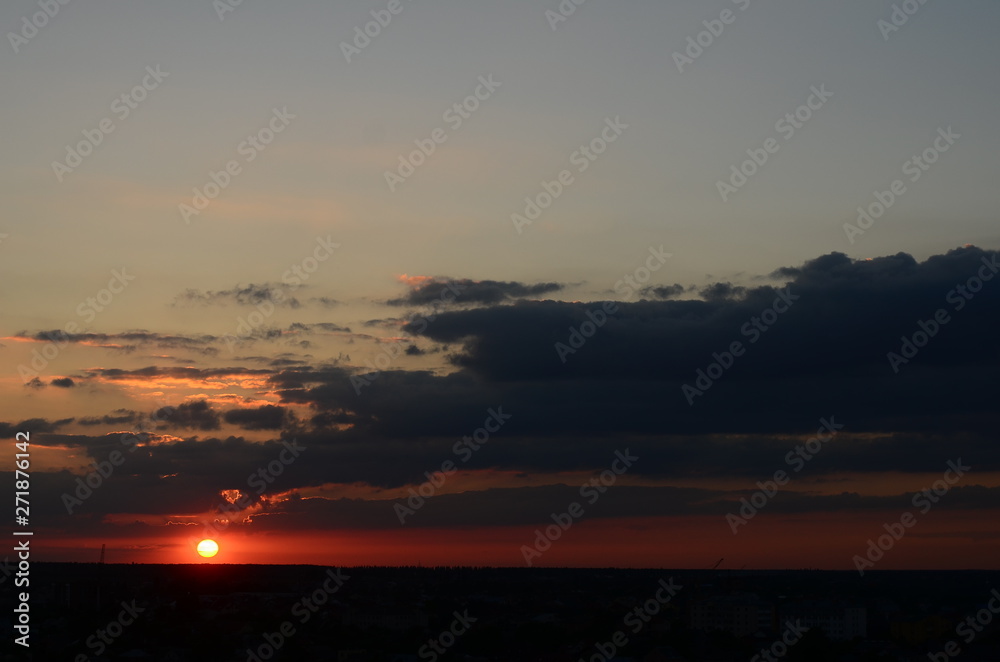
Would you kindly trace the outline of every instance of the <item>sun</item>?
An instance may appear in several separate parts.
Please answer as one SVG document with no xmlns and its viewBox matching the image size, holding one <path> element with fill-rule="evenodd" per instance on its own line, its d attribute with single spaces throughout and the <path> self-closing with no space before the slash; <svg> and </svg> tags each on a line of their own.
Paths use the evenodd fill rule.
<svg viewBox="0 0 1000 662">
<path fill-rule="evenodd" d="M 219 550 L 219 545 L 214 540 L 206 539 L 199 542 L 197 546 L 197 551 L 200 556 L 208 558 L 215 556 Z"/>
</svg>

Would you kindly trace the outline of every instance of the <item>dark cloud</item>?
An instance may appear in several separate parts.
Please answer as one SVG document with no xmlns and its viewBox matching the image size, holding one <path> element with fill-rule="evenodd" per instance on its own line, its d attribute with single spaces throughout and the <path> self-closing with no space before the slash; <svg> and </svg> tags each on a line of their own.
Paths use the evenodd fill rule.
<svg viewBox="0 0 1000 662">
<path fill-rule="evenodd" d="M 164 367 L 154 366 L 149 366 L 144 368 L 131 370 L 112 368 L 98 368 L 87 370 L 86 375 L 93 377 L 98 377 L 109 380 L 118 380 L 171 378 L 178 379 L 203 380 L 225 377 L 263 375 L 271 374 L 272 371 L 265 369 L 252 369 L 239 367 L 225 368 Z"/>
<path fill-rule="evenodd" d="M 287 331 L 293 333 L 297 332 L 308 333 L 350 333 L 352 329 L 333 323 L 293 323 L 288 327 Z"/>
<path fill-rule="evenodd" d="M 900 335 L 917 331 L 917 321 L 931 318 L 939 307 L 948 310 L 953 320 L 913 362 L 952 369 L 978 363 L 984 351 L 993 362 L 997 358 L 989 343 L 1000 314 L 1000 286 L 989 283 L 959 311 L 945 299 L 950 290 L 964 283 L 998 253 L 963 247 L 919 264 L 906 254 L 857 262 L 835 252 L 806 263 L 787 287 L 764 286 L 739 290 L 725 283 L 710 291 L 707 300 L 617 303 L 618 311 L 563 363 L 554 347 L 557 342 L 567 343 L 572 328 L 578 329 L 601 309 L 600 303 L 520 302 L 511 305 L 440 313 L 432 326 L 406 328 L 442 343 L 464 342 L 464 350 L 453 361 L 492 379 L 642 378 L 660 381 L 692 379 L 695 370 L 710 363 L 714 352 L 724 352 L 733 341 L 742 341 L 747 350 L 732 372 L 741 379 L 819 375 L 835 379 L 859 369 L 871 370 L 873 377 L 893 375 L 886 358 L 887 352 L 899 349 Z M 751 323 L 783 296 L 796 297 L 792 306 L 764 331 L 754 331 Z"/>
<path fill-rule="evenodd" d="M 291 289 L 301 289 L 308 286 L 297 285 L 293 288 L 289 284 L 279 283 L 267 283 L 257 284 L 251 283 L 247 285 L 237 285 L 231 288 L 222 290 L 208 290 L 188 289 L 176 296 L 172 306 L 192 306 L 221 305 L 257 306 L 268 302 L 276 306 L 298 309 L 305 305 L 301 300 L 289 293 Z M 304 303 L 322 308 L 331 308 L 343 304 L 339 300 L 326 296 L 317 296 L 306 299 Z"/>
<path fill-rule="evenodd" d="M 393 505 L 405 503 L 404 499 L 304 498 L 294 492 L 284 499 L 272 499 L 271 495 L 292 489 L 285 475 L 295 475 L 307 463 L 312 449 L 308 449 L 272 484 L 261 500 L 247 485 L 246 476 L 258 472 L 282 452 L 281 444 L 258 445 L 255 452 L 239 438 L 200 442 L 197 455 L 187 456 L 188 445 L 142 448 L 125 458 L 130 471 L 138 469 L 139 474 L 123 474 L 102 486 L 69 517 L 58 495 L 74 491 L 76 476 L 66 471 L 33 475 L 33 489 L 55 498 L 40 500 L 38 515 L 67 534 L 80 531 L 91 535 L 107 513 L 132 513 L 135 502 L 146 505 L 146 513 L 166 516 L 217 511 L 222 502 L 218 489 L 239 489 L 261 508 L 249 518 L 232 524 L 234 531 L 373 529 L 399 530 L 400 523 Z M 505 526 L 534 526 L 552 522 L 550 513 L 573 502 L 585 503 L 587 520 L 614 518 L 700 516 L 716 517 L 723 528 L 725 514 L 738 511 L 746 492 L 664 486 L 616 485 L 592 505 L 581 499 L 580 484 L 556 484 L 540 486 L 499 488 L 436 495 L 404 523 L 409 527 L 423 528 Z M 911 506 L 914 492 L 879 496 L 864 495 L 848 492 L 826 496 L 785 489 L 767 505 L 766 518 L 822 513 L 883 513 L 894 516 Z M 957 485 L 934 507 L 945 513 L 976 512 L 1000 507 L 1000 488 L 975 485 Z M 217 454 L 234 455 L 233 465 L 213 476 L 192 471 L 196 463 L 219 462 Z M 177 471 L 155 476 L 145 470 L 153 464 L 170 466 Z"/>
<path fill-rule="evenodd" d="M 269 489 L 275 493 L 337 483 L 393 488 L 420 483 L 446 460 L 458 460 L 456 445 L 482 427 L 493 409 L 511 416 L 460 468 L 530 475 L 601 471 L 625 448 L 640 458 L 628 475 L 657 481 L 738 478 L 750 485 L 789 468 L 787 455 L 816 432 L 822 417 L 845 427 L 804 469 L 812 480 L 886 471 L 941 476 L 948 461 L 960 458 L 974 470 L 941 504 L 952 509 L 996 508 L 1000 489 L 976 485 L 975 473 L 1000 471 L 996 374 L 1000 357 L 995 340 L 1000 321 L 1000 278 L 985 283 L 970 299 L 956 293 L 997 258 L 997 252 L 968 247 L 918 261 L 905 253 L 861 262 L 835 252 L 781 272 L 788 283 L 752 287 L 723 283 L 701 291 L 702 299 L 615 302 L 616 311 L 607 315 L 601 302 L 517 301 L 438 313 L 433 325 L 407 328 L 421 342 L 452 344 L 451 371 L 358 368 L 343 362 L 302 364 L 300 354 L 277 355 L 268 369 L 165 367 L 90 370 L 83 379 L 127 380 L 263 378 L 282 404 L 216 413 L 204 400 L 157 412 L 172 427 L 203 431 L 218 429 L 222 421 L 254 430 L 282 430 L 266 443 L 238 438 L 159 439 L 129 454 L 128 469 L 85 504 L 95 514 L 120 512 L 136 503 L 158 513 L 198 512 L 218 501 L 218 490 L 245 488 L 248 475 L 275 459 L 288 442 L 309 449 Z M 494 489 L 435 497 L 413 522 L 418 526 L 539 522 L 576 491 L 577 485 Z M 731 511 L 745 493 L 621 484 L 600 501 L 593 516 L 715 514 Z M 398 526 L 389 501 L 302 499 L 268 508 L 254 526 Z M 909 496 L 822 495 L 800 492 L 795 484 L 768 506 L 774 513 L 900 511 Z M 119 438 L 55 434 L 66 421 L 34 421 L 41 445 L 85 448 L 89 456 L 102 459 Z M 950 318 L 896 375 L 886 358 L 942 308 Z M 716 360 L 728 365 L 690 406 L 681 389 Z M 752 325 L 782 299 L 793 304 L 761 329 Z M 562 358 L 556 348 L 590 323 L 590 330 Z M 43 474 L 53 487 L 72 484 L 72 474 Z M 734 341 L 742 342 L 744 354 L 724 359 Z M 316 332 L 342 333 L 332 327 L 316 327 Z M 4 422 L 9 437 L 18 426 Z M 309 411 L 298 420 L 290 412 Z"/>
<path fill-rule="evenodd" d="M 279 406 L 265 405 L 257 408 L 247 409 L 237 409 L 228 411 L 223 415 L 226 423 L 233 424 L 248 430 L 275 430 L 283 428 L 286 418 L 286 409 Z"/>
<path fill-rule="evenodd" d="M 550 485 L 533 487 L 499 488 L 435 496 L 416 514 L 406 520 L 406 526 L 433 527 L 523 526 L 550 523 L 552 509 L 574 502 L 586 504 L 580 497 L 580 485 Z M 715 516 L 722 521 L 727 513 L 739 511 L 739 500 L 745 493 L 731 493 L 705 489 L 617 485 L 593 504 L 586 506 L 587 518 L 660 517 L 700 515 Z M 400 524 L 392 507 L 395 502 L 319 498 L 295 500 L 285 503 L 273 513 L 254 522 L 261 529 L 349 528 L 399 528 Z M 910 504 L 914 493 L 885 496 L 864 496 L 853 493 L 834 495 L 819 495 L 784 492 L 768 505 L 768 517 L 783 514 L 886 511 L 892 513 Z M 943 510 L 958 511 L 1000 507 L 1000 488 L 958 486 L 941 503 Z"/>
<path fill-rule="evenodd" d="M 32 443 L 39 446 L 56 447 L 63 447 L 83 450 L 87 456 L 96 459 L 104 459 L 109 451 L 116 448 L 136 446 L 164 439 L 158 435 L 141 432 L 129 431 L 118 431 L 100 435 L 83 435 L 59 433 L 44 433 L 32 438 Z"/>
<path fill-rule="evenodd" d="M 601 303 L 531 302 L 440 313 L 432 325 L 411 325 L 406 329 L 440 343 L 459 343 L 462 349 L 451 357 L 452 364 L 494 386 L 505 384 L 511 396 L 531 409 L 542 408 L 561 424 L 578 417 L 572 411 L 586 411 L 590 421 L 602 429 L 636 426 L 675 432 L 775 431 L 803 425 L 802 417 L 836 413 L 851 419 L 851 425 L 883 430 L 962 425 L 982 430 L 997 422 L 993 374 L 1000 359 L 995 343 L 995 330 L 1000 324 L 1000 279 L 985 283 L 970 301 L 956 292 L 981 270 L 987 273 L 998 254 L 969 246 L 919 262 L 905 254 L 856 262 L 837 252 L 807 262 L 787 285 L 747 288 L 741 297 L 704 300 L 617 302 L 617 312 L 606 316 Z M 896 374 L 888 352 L 901 352 L 902 336 L 909 338 L 941 308 L 951 320 Z M 719 360 L 731 366 L 716 377 L 690 407 L 682 386 L 695 385 L 701 373 Z M 774 303 L 795 297 L 787 312 L 775 315 Z M 743 356 L 726 358 L 733 342 L 740 342 Z M 380 388 L 375 384 L 363 393 L 370 396 Z"/>
<path fill-rule="evenodd" d="M 188 350 L 207 355 L 218 354 L 218 349 L 212 346 L 223 339 L 209 335 L 175 335 L 154 333 L 143 330 L 136 330 L 113 334 L 101 333 L 69 333 L 58 330 L 34 332 L 20 331 L 15 337 L 27 338 L 40 342 L 52 342 L 58 345 L 65 343 L 83 344 L 91 346 L 128 352 L 132 352 L 143 347 L 153 346 Z"/>
<path fill-rule="evenodd" d="M 312 345 L 311 341 L 304 339 L 304 336 L 322 335 L 335 336 L 347 339 L 349 343 L 357 339 L 364 340 L 376 340 L 375 336 L 368 334 L 352 332 L 350 327 L 328 322 L 312 323 L 301 323 L 297 322 L 283 328 L 264 326 L 260 326 L 253 328 L 243 328 L 238 332 L 242 335 L 234 341 L 231 337 L 229 344 L 244 345 L 259 340 L 274 342 L 278 342 L 303 348 L 307 348 Z M 255 360 L 251 356 L 249 360 Z"/>
<path fill-rule="evenodd" d="M 558 283 L 525 284 L 521 282 L 442 278 L 414 279 L 409 285 L 410 289 L 405 296 L 387 301 L 388 305 L 401 306 L 442 305 L 450 302 L 458 304 L 494 304 L 507 300 L 534 297 L 561 290 L 564 286 Z"/>
<path fill-rule="evenodd" d="M 390 330 L 397 331 L 408 323 L 412 322 L 415 316 L 412 316 L 408 318 L 388 317 L 390 318 L 380 318 L 365 320 L 362 324 L 364 327 L 389 329 Z"/>
<path fill-rule="evenodd" d="M 801 274 L 802 270 L 794 267 L 782 267 L 772 272 L 769 276 L 770 278 L 778 280 L 795 278 Z"/>
<path fill-rule="evenodd" d="M 385 488 L 420 484 L 448 458 L 465 470 L 495 469 L 525 475 L 561 470 L 595 474 L 609 467 L 619 450 L 635 458 L 629 477 L 681 478 L 746 477 L 747 489 L 779 468 L 791 472 L 794 480 L 767 508 L 772 513 L 898 511 L 908 505 L 913 494 L 876 497 L 847 493 L 825 496 L 800 491 L 783 455 L 803 440 L 775 439 L 761 436 L 639 437 L 617 438 L 566 435 L 556 438 L 529 438 L 504 430 L 464 463 L 452 452 L 453 438 L 402 440 L 351 430 L 340 432 L 323 431 L 257 443 L 238 437 L 157 441 L 156 435 L 139 435 L 140 445 L 130 433 L 99 436 L 43 435 L 34 444 L 84 449 L 95 461 L 103 461 L 115 449 L 125 454 L 127 470 L 105 484 L 86 505 L 84 512 L 95 514 L 134 512 L 136 502 L 148 513 L 203 512 L 220 504 L 220 490 L 239 489 L 256 499 L 256 492 L 248 489 L 248 477 L 272 463 L 291 445 L 299 455 L 268 487 L 268 495 L 326 485 L 364 483 Z M 920 437 L 897 435 L 881 439 L 846 435 L 833 439 L 807 469 L 811 477 L 848 470 L 944 472 L 947 460 L 959 455 L 978 472 L 1000 469 L 1000 450 L 988 437 L 955 441 L 947 435 Z M 488 489 L 434 497 L 412 522 L 417 526 L 514 525 L 542 521 L 554 507 L 578 499 L 580 479 L 577 484 Z M 587 515 L 593 517 L 723 514 L 734 511 L 748 491 L 729 492 L 719 490 L 621 484 L 609 491 Z M 398 528 L 390 500 L 314 500 L 311 521 L 294 520 L 307 528 L 337 527 Z M 1000 507 L 1000 489 L 976 485 L 973 473 L 950 492 L 940 507 L 959 511 Z M 39 472 L 38 493 L 55 496 L 73 487 L 72 474 Z M 325 413 L 326 423 L 352 423 L 358 419 L 343 411 Z M 287 512 L 306 503 L 292 503 L 266 512 Z M 58 504 L 58 497 L 39 501 Z"/>
<path fill-rule="evenodd" d="M 125 458 L 111 480 L 104 481 L 72 516 L 67 515 L 60 494 L 74 494 L 78 476 L 68 471 L 52 472 L 32 472 L 32 488 L 47 497 L 37 502 L 47 522 L 64 532 L 79 527 L 93 529 L 107 513 L 134 513 L 138 503 L 142 512 L 150 514 L 198 513 L 210 511 L 222 503 L 220 491 L 238 488 L 257 502 L 259 493 L 248 485 L 248 476 L 265 468 L 279 458 L 286 445 L 280 441 L 253 443 L 239 437 L 161 443 L 155 435 L 110 434 L 100 437 L 53 435 L 39 441 L 46 445 L 82 448 L 96 462 L 106 461 L 112 452 L 118 452 Z M 291 471 L 286 471 L 267 486 L 269 495 L 292 488 Z M 319 472 L 310 472 L 304 477 L 308 483 L 314 481 Z M 308 463 L 296 461 L 304 470 Z"/>
<path fill-rule="evenodd" d="M 315 415 L 309 420 L 314 429 L 321 430 L 334 426 L 343 425 L 353 425 L 364 422 L 356 415 L 343 409 L 332 410 L 324 411 Z"/>
<path fill-rule="evenodd" d="M 139 413 L 135 411 L 121 408 L 113 411 L 109 414 L 99 417 L 86 417 L 80 418 L 77 422 L 82 425 L 88 426 L 105 425 L 120 425 L 138 422 L 140 418 Z"/>
<path fill-rule="evenodd" d="M 642 296 L 650 296 L 661 299 L 669 299 L 676 298 L 683 294 L 687 288 L 680 284 L 675 284 L 671 285 L 646 287 L 641 290 Z"/>
<path fill-rule="evenodd" d="M 220 429 L 219 414 L 213 410 L 207 401 L 199 400 L 180 404 L 175 407 L 166 407 L 159 409 L 156 413 L 155 418 L 169 426 L 191 429 L 210 430 Z"/>
<path fill-rule="evenodd" d="M 927 403 L 918 401 L 909 415 L 883 400 L 863 402 L 865 406 L 842 409 L 823 400 L 809 382 L 798 400 L 773 400 L 764 392 L 742 404 L 745 392 L 723 390 L 722 380 L 711 392 L 722 403 L 708 415 L 699 415 L 699 409 L 669 403 L 661 388 L 646 380 L 608 382 L 587 380 L 554 383 L 488 382 L 464 370 L 448 375 L 399 370 L 366 375 L 373 381 L 358 395 L 351 381 L 360 374 L 346 367 L 284 370 L 268 378 L 283 401 L 319 410 L 308 423 L 317 431 L 296 433 L 309 447 L 351 449 L 354 460 L 338 455 L 339 479 L 391 486 L 417 480 L 425 470 L 455 456 L 454 443 L 482 426 L 489 410 L 498 408 L 512 418 L 468 464 L 468 468 L 539 472 L 600 468 L 612 450 L 608 438 L 645 458 L 635 473 L 665 478 L 769 475 L 786 465 L 786 454 L 816 431 L 822 416 L 846 427 L 840 438 L 824 447 L 822 461 L 809 468 L 813 476 L 828 472 L 895 471 L 929 472 L 941 469 L 945 461 L 959 455 L 974 462 L 978 470 L 1000 469 L 1000 449 L 989 437 L 998 417 L 983 403 L 977 416 L 965 411 L 919 412 Z M 849 385 L 814 385 L 855 395 Z M 393 463 L 373 461 L 373 448 L 379 457 L 393 457 Z M 333 425 L 349 425 L 348 429 L 330 432 Z M 735 414 L 719 417 L 718 411 L 727 409 Z M 860 399 L 868 401 L 876 386 Z"/>
<path fill-rule="evenodd" d="M 306 365 L 307 361 L 299 359 L 278 358 L 268 361 L 268 365 L 274 367 L 286 367 L 291 366 Z"/>
<path fill-rule="evenodd" d="M 284 477 L 279 489 L 293 489 L 332 483 L 362 483 L 389 488 L 424 482 L 426 471 L 435 471 L 448 459 L 464 470 L 490 470 L 539 475 L 555 472 L 597 473 L 609 467 L 619 451 L 638 457 L 628 475 L 661 480 L 743 478 L 748 486 L 782 468 L 796 479 L 795 469 L 785 458 L 806 440 L 809 429 L 794 439 L 758 435 L 626 436 L 611 440 L 601 435 L 530 436 L 506 428 L 469 456 L 455 453 L 455 444 L 463 435 L 444 435 L 408 440 L 377 434 L 365 428 L 336 431 L 329 428 L 268 441 L 265 446 L 280 450 L 285 442 L 308 448 L 308 462 L 299 464 Z M 804 470 L 810 478 L 847 472 L 893 472 L 943 474 L 949 461 L 959 459 L 972 467 L 967 484 L 974 483 L 976 474 L 1000 470 L 1000 451 L 988 436 L 888 434 L 880 438 L 844 432 L 827 443 Z M 144 445 L 148 459 L 130 465 L 130 472 L 150 478 L 182 471 L 216 479 L 216 490 L 239 487 L 230 465 L 247 468 L 275 458 L 262 459 L 261 444 L 231 437 L 224 440 L 208 438 Z M 111 449 L 123 446 L 134 434 L 116 433 L 97 437 L 49 434 L 32 440 L 35 444 L 82 448 L 94 459 L 102 459 Z M 344 410 L 317 415 L 316 425 L 365 423 L 357 416 Z M 155 435 L 138 434 L 142 440 L 157 440 Z"/>
<path fill-rule="evenodd" d="M 315 304 L 321 307 L 328 308 L 339 306 L 342 302 L 338 300 L 328 297 L 312 297 L 308 300 L 310 304 Z"/>
<path fill-rule="evenodd" d="M 704 288 L 699 291 L 699 295 L 707 301 L 722 301 L 740 299 L 746 296 L 747 292 L 747 288 L 740 286 L 736 286 L 729 282 L 718 282 Z"/>
<path fill-rule="evenodd" d="M 73 422 L 74 418 L 51 420 L 40 418 L 31 418 L 15 423 L 0 422 L 0 437 L 7 439 L 12 438 L 19 432 L 27 432 L 31 434 L 36 434 L 51 433 Z"/>
<path fill-rule="evenodd" d="M 66 377 L 62 378 L 55 378 L 50 381 L 50 385 L 57 387 L 64 388 L 71 388 L 75 386 L 75 382 L 70 377 Z"/>
<path fill-rule="evenodd" d="M 174 306 L 233 304 L 243 306 L 254 306 L 267 302 L 274 305 L 296 309 L 302 306 L 300 301 L 286 292 L 288 286 L 281 284 L 252 284 L 240 285 L 225 290 L 207 291 L 192 289 L 187 289 L 175 298 Z"/>
</svg>

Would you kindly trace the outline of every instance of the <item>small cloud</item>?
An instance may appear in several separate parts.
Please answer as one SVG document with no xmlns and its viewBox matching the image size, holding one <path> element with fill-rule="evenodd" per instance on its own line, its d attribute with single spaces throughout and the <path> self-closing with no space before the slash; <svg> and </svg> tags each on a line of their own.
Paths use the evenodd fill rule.
<svg viewBox="0 0 1000 662">
<path fill-rule="evenodd" d="M 704 300 L 711 302 L 719 302 L 739 300 L 743 298 L 747 292 L 747 288 L 740 286 L 736 286 L 729 282 L 717 282 L 702 289 L 699 293 Z"/>
<path fill-rule="evenodd" d="M 650 296 L 661 299 L 670 299 L 682 295 L 687 289 L 683 286 L 676 283 L 672 285 L 646 287 L 641 290 L 642 296 Z"/>
<path fill-rule="evenodd" d="M 495 304 L 506 300 L 535 297 L 563 289 L 563 284 L 553 282 L 530 284 L 512 281 L 457 279 L 444 277 L 410 276 L 403 274 L 398 279 L 411 289 L 405 296 L 390 300 L 385 303 L 395 306 L 457 303 Z"/>
<path fill-rule="evenodd" d="M 84 417 L 79 419 L 78 423 L 85 426 L 106 425 L 112 426 L 133 423 L 138 419 L 138 413 L 132 410 L 119 408 L 102 417 Z"/>
<path fill-rule="evenodd" d="M 212 291 L 206 290 L 187 289 L 175 298 L 173 306 L 233 304 L 244 306 L 253 306 L 268 302 L 276 306 L 282 306 L 295 309 L 301 307 L 301 302 L 294 297 L 287 294 L 285 286 L 280 284 L 255 284 L 251 283 L 245 286 L 239 285 L 229 289 Z"/>
</svg>

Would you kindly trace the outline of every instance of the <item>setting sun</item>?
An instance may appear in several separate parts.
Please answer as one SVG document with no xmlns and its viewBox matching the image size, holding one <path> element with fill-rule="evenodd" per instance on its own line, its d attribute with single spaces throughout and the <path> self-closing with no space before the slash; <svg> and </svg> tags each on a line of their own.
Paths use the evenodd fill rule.
<svg viewBox="0 0 1000 662">
<path fill-rule="evenodd" d="M 218 544 L 214 540 L 206 539 L 199 542 L 197 546 L 197 551 L 200 556 L 208 558 L 215 556 L 219 550 Z"/>
</svg>

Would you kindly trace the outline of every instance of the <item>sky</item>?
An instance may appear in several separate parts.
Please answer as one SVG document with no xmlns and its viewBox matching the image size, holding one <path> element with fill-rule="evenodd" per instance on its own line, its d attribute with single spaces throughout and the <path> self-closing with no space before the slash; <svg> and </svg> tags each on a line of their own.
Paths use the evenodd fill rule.
<svg viewBox="0 0 1000 662">
<path fill-rule="evenodd" d="M 821 568 L 997 568 L 1000 460 L 995 437 L 1000 228 L 995 205 L 1000 7 L 988 2 L 571 2 L 373 1 L 52 3 L 13 0 L 0 8 L 5 149 L 0 150 L 0 381 L 2 438 L 29 431 L 31 522 L 38 559 L 93 561 L 106 543 L 109 562 L 197 562 L 196 542 L 215 538 L 219 563 L 678 567 Z"/>
</svg>

